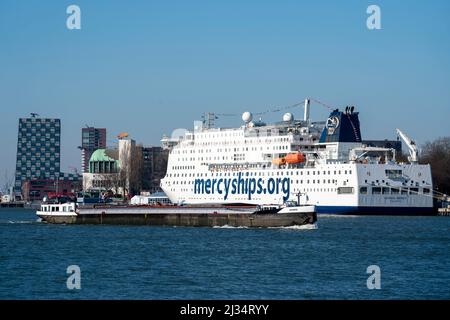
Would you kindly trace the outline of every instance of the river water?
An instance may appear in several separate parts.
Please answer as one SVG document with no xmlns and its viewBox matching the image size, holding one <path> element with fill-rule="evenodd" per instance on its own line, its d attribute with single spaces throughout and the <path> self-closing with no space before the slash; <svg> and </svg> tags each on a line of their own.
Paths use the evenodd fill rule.
<svg viewBox="0 0 450 320">
<path fill-rule="evenodd" d="M 260 229 L 230 228 L 209 228 L 83 225 L 51 225 L 37 221 L 34 211 L 19 209 L 0 209 L 0 299 L 392 299 L 450 299 L 450 217 L 394 217 L 320 216 L 316 227 Z M 380 269 L 380 289 L 369 290 L 367 286 L 367 267 L 376 264 Z M 80 268 L 80 289 L 69 290 L 67 267 L 76 265 Z"/>
</svg>

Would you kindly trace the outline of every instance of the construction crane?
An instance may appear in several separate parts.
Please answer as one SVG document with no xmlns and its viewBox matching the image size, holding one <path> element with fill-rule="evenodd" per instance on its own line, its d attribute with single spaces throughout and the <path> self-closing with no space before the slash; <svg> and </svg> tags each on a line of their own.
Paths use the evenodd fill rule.
<svg viewBox="0 0 450 320">
<path fill-rule="evenodd" d="M 409 150 L 410 156 L 408 156 L 408 160 L 413 164 L 418 162 L 418 151 L 416 143 L 411 139 L 404 133 L 399 129 L 396 129 L 397 133 L 407 146 Z"/>
</svg>

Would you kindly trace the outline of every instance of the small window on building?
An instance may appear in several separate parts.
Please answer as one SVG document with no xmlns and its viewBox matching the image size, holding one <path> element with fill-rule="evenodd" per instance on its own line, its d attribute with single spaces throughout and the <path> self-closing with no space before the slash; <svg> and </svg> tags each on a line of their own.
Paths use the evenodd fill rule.
<svg viewBox="0 0 450 320">
<path fill-rule="evenodd" d="M 367 194 L 368 192 L 368 188 L 366 187 L 361 187 L 360 190 L 360 194 Z"/>
</svg>

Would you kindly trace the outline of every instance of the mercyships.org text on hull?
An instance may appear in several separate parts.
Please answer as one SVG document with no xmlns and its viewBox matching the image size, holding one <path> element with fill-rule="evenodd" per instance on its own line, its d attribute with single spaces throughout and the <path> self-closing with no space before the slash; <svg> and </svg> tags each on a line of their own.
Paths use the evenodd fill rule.
<svg viewBox="0 0 450 320">
<path fill-rule="evenodd" d="M 398 129 L 399 134 L 410 149 L 410 163 L 398 163 L 395 158 L 395 149 L 367 147 L 362 143 L 358 113 L 348 106 L 345 111 L 333 110 L 326 122 L 312 122 L 309 118 L 310 100 L 305 100 L 304 120 L 294 120 L 292 113 L 285 113 L 282 121 L 271 126 L 259 121 L 252 121 L 252 115 L 246 111 L 242 117 L 245 124 L 238 128 L 213 128 L 197 121 L 193 131 L 186 131 L 183 136 L 162 139 L 163 146 L 170 149 L 166 176 L 161 181 L 161 187 L 173 203 L 184 204 L 278 204 L 299 198 L 302 204 L 315 205 L 318 213 L 345 214 L 433 215 L 433 189 L 430 165 L 417 164 L 417 150 L 414 143 Z"/>
</svg>

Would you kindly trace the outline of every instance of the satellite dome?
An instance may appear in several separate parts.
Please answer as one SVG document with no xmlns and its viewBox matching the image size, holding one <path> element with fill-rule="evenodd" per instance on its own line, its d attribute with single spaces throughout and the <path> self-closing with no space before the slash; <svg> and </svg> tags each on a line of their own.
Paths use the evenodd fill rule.
<svg viewBox="0 0 450 320">
<path fill-rule="evenodd" d="M 283 121 L 286 122 L 290 122 L 294 120 L 293 114 L 291 113 L 285 113 L 283 116 Z"/>
<path fill-rule="evenodd" d="M 244 112 L 242 115 L 242 120 L 247 123 L 251 122 L 252 120 L 252 114 L 249 112 Z"/>
</svg>

